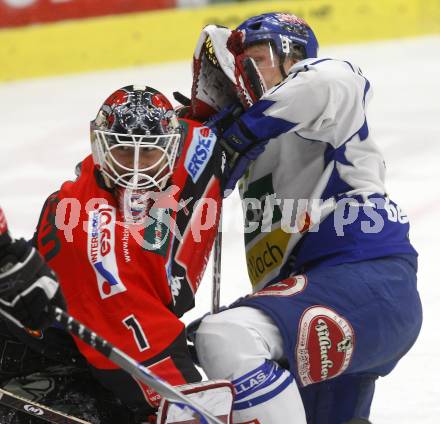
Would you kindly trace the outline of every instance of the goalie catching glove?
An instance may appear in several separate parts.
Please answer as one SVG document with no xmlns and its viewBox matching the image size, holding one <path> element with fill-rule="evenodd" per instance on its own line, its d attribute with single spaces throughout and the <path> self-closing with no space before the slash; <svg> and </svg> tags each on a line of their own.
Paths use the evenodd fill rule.
<svg viewBox="0 0 440 424">
<path fill-rule="evenodd" d="M 47 327 L 52 321 L 51 308 L 55 305 L 65 310 L 65 302 L 55 275 L 35 248 L 30 246 L 24 239 L 14 240 L 9 236 L 4 216 L 0 207 L 0 313 L 20 327 L 24 327 L 35 330 Z"/>
<path fill-rule="evenodd" d="M 244 55 L 243 40 L 243 35 L 241 31 L 232 31 L 227 28 L 214 25 L 208 25 L 203 29 L 198 41 L 193 58 L 193 80 L 191 98 L 190 114 L 192 118 L 203 121 L 232 104 L 240 103 L 246 110 L 259 99 L 266 89 L 263 79 L 252 59 Z"/>
<path fill-rule="evenodd" d="M 251 162 L 262 152 L 267 141 L 258 139 L 239 118 L 241 114 L 257 102 L 266 90 L 266 86 L 254 60 L 245 54 L 243 32 L 214 25 L 208 25 L 203 30 L 199 38 L 193 57 L 193 80 L 189 116 L 202 121 L 209 119 L 208 125 L 216 134 L 227 154 L 228 160 L 225 176 L 224 190 L 225 194 L 232 190 Z"/>
</svg>

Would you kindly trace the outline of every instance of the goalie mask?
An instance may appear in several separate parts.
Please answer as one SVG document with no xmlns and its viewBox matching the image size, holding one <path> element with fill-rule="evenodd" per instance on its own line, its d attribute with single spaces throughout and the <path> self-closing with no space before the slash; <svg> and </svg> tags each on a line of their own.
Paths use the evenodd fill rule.
<svg viewBox="0 0 440 424">
<path fill-rule="evenodd" d="M 128 189 L 132 191 L 162 190 L 165 186 L 172 173 L 180 143 L 181 135 L 180 127 L 175 113 L 170 102 L 163 94 L 152 88 L 144 86 L 127 86 L 116 91 L 108 97 L 98 112 L 95 120 L 91 122 L 91 142 L 94 162 L 103 177 L 106 184 L 109 188 Z"/>
</svg>

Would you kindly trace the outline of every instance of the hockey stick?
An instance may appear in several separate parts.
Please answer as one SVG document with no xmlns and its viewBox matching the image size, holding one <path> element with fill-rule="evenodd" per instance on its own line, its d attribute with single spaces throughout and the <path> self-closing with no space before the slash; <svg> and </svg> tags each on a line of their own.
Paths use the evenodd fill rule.
<svg viewBox="0 0 440 424">
<path fill-rule="evenodd" d="M 224 424 L 220 420 L 213 415 L 202 406 L 189 398 L 177 389 L 155 375 L 145 367 L 138 363 L 133 359 L 85 326 L 60 308 L 56 307 L 53 310 L 56 321 L 73 334 L 105 356 L 121 368 L 147 385 L 157 391 L 161 396 L 182 407 L 187 407 L 200 416 L 201 424 Z"/>
<path fill-rule="evenodd" d="M 45 406 L 16 395 L 0 388 L 0 404 L 28 414 L 53 424 L 91 424 L 90 422 L 68 415 Z"/>
<path fill-rule="evenodd" d="M 219 310 L 220 304 L 220 295 L 221 273 L 221 261 L 222 239 L 222 210 L 220 207 L 220 212 L 218 228 L 216 238 L 214 243 L 213 260 L 212 292 L 211 299 L 211 312 L 216 314 Z"/>
</svg>

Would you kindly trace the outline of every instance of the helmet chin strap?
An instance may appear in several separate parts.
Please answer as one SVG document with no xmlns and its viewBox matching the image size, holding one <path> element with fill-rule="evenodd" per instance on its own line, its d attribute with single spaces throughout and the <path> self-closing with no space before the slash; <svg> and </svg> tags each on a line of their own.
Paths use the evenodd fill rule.
<svg viewBox="0 0 440 424">
<path fill-rule="evenodd" d="M 285 69 L 284 65 L 286 61 L 286 58 L 289 57 L 288 55 L 283 55 L 283 57 L 280 57 L 279 60 L 279 69 L 283 79 L 287 78 L 288 75 Z M 289 58 L 292 59 L 292 63 L 289 68 L 295 64 L 298 60 L 293 57 L 289 56 L 291 57 Z"/>
<path fill-rule="evenodd" d="M 279 68 L 283 81 L 288 76 L 285 70 L 284 66 L 285 58 L 281 58 L 283 59 L 280 59 Z"/>
<path fill-rule="evenodd" d="M 282 76 L 282 80 L 278 82 L 280 82 L 286 78 L 287 76 L 287 74 L 284 68 L 284 66 L 286 55 L 280 55 L 279 53 L 275 54 L 277 55 L 279 64 L 279 69 Z M 274 64 L 275 60 L 274 57 L 274 53 L 273 51 L 274 47 L 272 43 L 270 41 L 269 44 L 269 50 L 272 64 Z"/>
</svg>

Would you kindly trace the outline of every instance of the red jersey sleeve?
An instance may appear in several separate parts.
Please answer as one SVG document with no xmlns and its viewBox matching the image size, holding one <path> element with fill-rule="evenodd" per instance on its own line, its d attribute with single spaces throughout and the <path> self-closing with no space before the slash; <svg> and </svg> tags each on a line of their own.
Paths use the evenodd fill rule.
<svg viewBox="0 0 440 424">
<path fill-rule="evenodd" d="M 173 299 L 173 311 L 179 316 L 194 306 L 194 296 L 202 279 L 217 232 L 222 199 L 221 180 L 223 169 L 223 154 L 214 134 L 210 129 L 190 120 L 180 120 L 184 130 L 184 140 L 181 152 L 172 179 L 172 184 L 179 188 L 178 197 L 179 209 L 175 215 L 176 227 L 170 252 L 168 266 L 168 277 Z"/>
</svg>

